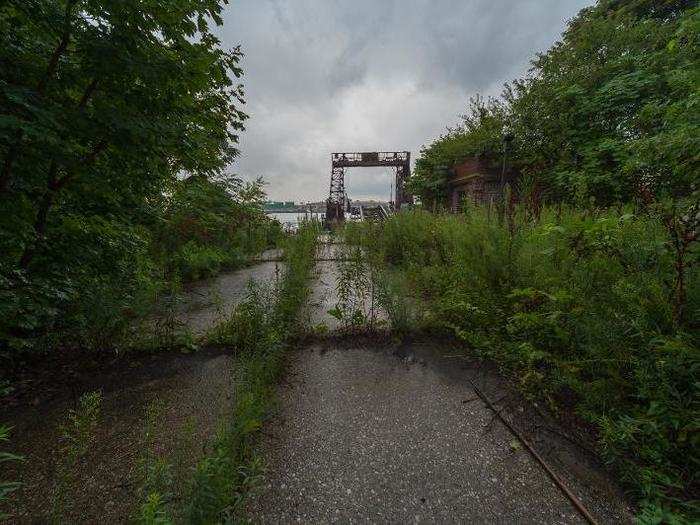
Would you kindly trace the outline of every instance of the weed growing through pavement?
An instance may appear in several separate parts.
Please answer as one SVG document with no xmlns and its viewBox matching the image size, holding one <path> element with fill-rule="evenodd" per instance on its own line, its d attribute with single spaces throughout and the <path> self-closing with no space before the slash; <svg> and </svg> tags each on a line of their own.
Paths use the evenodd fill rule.
<svg viewBox="0 0 700 525">
<path fill-rule="evenodd" d="M 0 480 L 0 507 L 6 501 L 9 494 L 18 489 L 21 485 L 17 482 L 6 481 Z M 0 451 L 0 464 L 10 462 L 23 461 L 23 457 L 4 451 Z M 0 446 L 10 442 L 9 436 L 11 428 L 4 425 L 0 425 Z M 12 516 L 5 514 L 0 509 L 0 520 L 8 519 Z"/>
<path fill-rule="evenodd" d="M 163 427 L 165 406 L 163 401 L 155 399 L 146 406 L 143 439 L 142 454 L 138 462 L 139 476 L 141 485 L 140 490 L 143 495 L 143 502 L 135 521 L 144 525 L 149 525 L 159 523 L 167 523 L 167 506 L 173 496 L 172 491 L 173 485 L 172 466 L 166 457 L 165 458 L 158 448 L 158 428 Z"/>
<path fill-rule="evenodd" d="M 258 434 L 272 407 L 274 387 L 283 369 L 284 357 L 289 341 L 305 331 L 300 314 L 308 296 L 308 281 L 313 267 L 318 226 L 315 222 L 301 225 L 298 233 L 284 242 L 286 269 L 272 284 L 250 286 L 248 298 L 237 306 L 229 317 L 207 334 L 206 343 L 230 350 L 236 355 L 233 414 L 223 422 L 225 426 L 217 433 L 209 453 L 197 463 L 189 483 L 184 487 L 183 496 L 174 509 L 168 505 L 169 486 L 144 491 L 138 522 L 151 525 L 169 523 L 173 516 L 181 516 L 183 522 L 195 524 L 224 523 L 235 522 L 243 516 L 246 497 L 260 482 L 263 464 L 257 449 Z M 151 464 L 158 464 L 152 459 Z"/>
<path fill-rule="evenodd" d="M 56 523 L 65 522 L 65 517 L 69 496 L 69 487 L 78 486 L 77 481 L 87 453 L 96 436 L 101 410 L 102 396 L 100 392 L 85 393 L 79 400 L 77 407 L 69 410 L 67 421 L 59 427 L 60 443 L 58 451 L 59 455 L 56 462 L 56 475 L 52 498 L 51 522 Z"/>
<path fill-rule="evenodd" d="M 193 351 L 198 348 L 198 342 L 195 336 L 181 320 L 179 314 L 180 308 L 183 303 L 182 282 L 176 273 L 168 282 L 167 288 L 159 303 L 159 310 L 156 316 L 143 321 L 139 324 L 132 340 L 129 345 L 130 349 L 141 351 L 157 351 L 167 349 L 172 350 Z"/>
<path fill-rule="evenodd" d="M 700 283 L 700 246 L 695 239 L 697 206 L 673 214 L 656 208 L 611 210 L 540 206 L 534 212 L 526 205 L 509 206 L 500 213 L 471 204 L 461 215 L 430 214 L 419 210 L 399 214 L 380 225 L 348 225 L 347 240 L 364 248 L 367 257 L 391 278 L 380 278 L 379 301 L 395 323 L 406 314 L 401 297 L 414 299 L 420 323 L 411 328 L 457 337 L 471 353 L 495 361 L 531 397 L 541 399 L 554 409 L 568 408 L 596 429 L 601 456 L 613 466 L 644 507 L 639 519 L 671 522 L 683 513 L 698 515 L 692 495 L 697 492 L 698 434 L 693 430 L 698 420 L 698 399 Z"/>
<path fill-rule="evenodd" d="M 338 275 L 335 289 L 337 300 L 336 305 L 328 313 L 340 321 L 343 330 L 373 330 L 381 324 L 378 314 L 378 275 L 375 268 L 367 262 L 362 247 L 353 245 L 346 245 L 339 251 L 340 255 L 336 262 Z"/>
</svg>

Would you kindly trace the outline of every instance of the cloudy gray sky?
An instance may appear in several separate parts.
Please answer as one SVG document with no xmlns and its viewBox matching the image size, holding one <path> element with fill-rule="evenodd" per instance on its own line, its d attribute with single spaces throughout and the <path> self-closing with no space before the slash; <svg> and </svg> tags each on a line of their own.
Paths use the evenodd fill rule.
<svg viewBox="0 0 700 525">
<path fill-rule="evenodd" d="M 558 39 L 568 19 L 594 0 L 230 0 L 219 35 L 225 47 L 241 44 L 245 53 L 246 112 L 250 115 L 241 143 L 242 154 L 231 170 L 245 177 L 261 176 L 268 182 L 267 191 L 271 199 L 320 200 L 327 198 L 331 151 L 411 150 L 413 156 L 462 114 L 471 95 L 499 95 L 503 83 L 526 72 L 531 58 Z M 348 170 L 345 185 L 351 198 L 389 198 L 391 178 L 387 169 Z"/>
</svg>

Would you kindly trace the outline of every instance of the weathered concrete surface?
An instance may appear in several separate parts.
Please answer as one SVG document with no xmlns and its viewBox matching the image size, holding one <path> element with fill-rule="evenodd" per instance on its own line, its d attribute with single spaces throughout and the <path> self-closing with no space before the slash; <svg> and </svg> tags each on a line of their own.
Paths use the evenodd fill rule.
<svg viewBox="0 0 700 525">
<path fill-rule="evenodd" d="M 593 455 L 574 445 L 547 415 L 523 399 L 496 371 L 465 359 L 445 346 L 426 342 L 394 346 L 374 341 L 363 344 L 358 332 L 342 334 L 342 323 L 328 313 L 336 304 L 340 262 L 348 256 L 342 245 L 322 244 L 317 255 L 316 275 L 307 312 L 312 326 L 324 323 L 335 338 L 296 352 L 290 361 L 288 379 L 279 389 L 280 407 L 262 447 L 270 465 L 266 482 L 250 507 L 252 520 L 267 523 L 582 523 L 583 519 L 542 468 L 476 395 L 473 386 L 478 385 L 520 430 L 596 517 L 603 523 L 631 523 L 631 513 L 626 502 Z"/>
<path fill-rule="evenodd" d="M 341 275 L 340 265 L 347 264 L 353 253 L 342 244 L 327 242 L 320 242 L 317 248 L 316 257 L 317 261 L 311 286 L 311 295 L 308 303 L 307 312 L 309 325 L 313 327 L 323 326 L 330 332 L 337 332 L 349 327 L 342 320 L 328 313 L 338 306 L 338 286 Z M 378 323 L 386 325 L 389 318 L 372 297 L 371 290 L 367 289 L 359 293 L 354 285 L 351 285 L 351 302 L 354 308 L 361 310 L 369 323 L 376 327 Z"/>
<path fill-rule="evenodd" d="M 284 251 L 280 248 L 273 248 L 264 251 L 252 259 L 257 262 L 270 262 L 281 261 L 284 255 Z"/>
<path fill-rule="evenodd" d="M 341 321 L 329 313 L 337 304 L 336 289 L 338 276 L 337 265 L 336 261 L 330 260 L 324 260 L 316 263 L 314 279 L 309 300 L 307 311 L 310 326 L 315 327 L 323 324 L 328 330 L 333 331 L 338 330 L 341 326 Z"/>
<path fill-rule="evenodd" d="M 233 308 L 247 297 L 249 290 L 248 286 L 251 281 L 270 284 L 279 278 L 284 270 L 284 263 L 271 261 L 259 263 L 253 266 L 232 272 L 223 273 L 213 278 L 186 285 L 175 308 L 175 319 L 178 324 L 188 329 L 195 335 L 201 335 L 231 314 Z"/>
<path fill-rule="evenodd" d="M 168 354 L 126 356 L 109 362 L 104 357 L 93 365 L 81 361 L 80 366 L 69 367 L 58 383 L 49 373 L 37 391 L 41 398 L 23 399 L 12 407 L 0 407 L 0 421 L 12 425 L 12 450 L 25 456 L 26 462 L 14 464 L 0 464 L 0 478 L 22 481 L 22 487 L 11 495 L 6 511 L 12 514 L 10 523 L 44 523 L 49 521 L 60 456 L 60 425 L 65 424 L 68 412 L 83 393 L 99 390 L 102 394 L 101 414 L 94 442 L 87 457 L 77 468 L 68 488 L 70 503 L 65 517 L 69 523 L 130 523 L 136 506 L 141 502 L 139 462 L 146 448 L 144 441 L 147 406 L 157 404 L 159 408 L 155 441 L 158 455 L 175 463 L 173 475 L 182 474 L 182 483 L 188 483 L 195 463 L 206 451 L 206 445 L 232 410 L 234 358 L 217 352 L 204 350 L 192 355 Z M 186 286 L 175 307 L 176 322 L 200 335 L 213 326 L 247 296 L 249 282 L 272 283 L 284 269 L 282 263 L 266 262 Z"/>
<path fill-rule="evenodd" d="M 467 377 L 472 377 L 489 390 L 483 371 L 465 370 L 450 359 L 440 364 L 410 347 L 400 352 L 353 346 L 341 349 L 329 343 L 297 352 L 292 359 L 287 383 L 280 388 L 280 415 L 276 417 L 263 448 L 269 461 L 269 473 L 265 486 L 250 508 L 254 520 L 266 523 L 364 523 L 580 523 L 581 517 L 539 466 L 475 395 Z M 551 445 L 561 449 L 568 483 L 603 523 L 630 522 L 630 515 L 623 500 L 600 470 L 566 448 L 565 444 L 549 440 Z M 522 421 L 532 416 L 520 406 L 510 416 Z"/>
</svg>

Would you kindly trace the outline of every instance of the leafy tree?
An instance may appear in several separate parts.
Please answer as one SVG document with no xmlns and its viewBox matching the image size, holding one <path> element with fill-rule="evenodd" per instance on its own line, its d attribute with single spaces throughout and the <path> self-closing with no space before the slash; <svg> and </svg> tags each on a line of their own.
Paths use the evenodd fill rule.
<svg viewBox="0 0 700 525">
<path fill-rule="evenodd" d="M 8 2 L 0 13 L 4 39 L 2 43 L 2 108 L 0 189 L 4 200 L 15 207 L 14 225 L 22 228 L 21 242 L 12 234 L 10 249 L 20 268 L 27 269 L 48 236 L 51 208 L 64 204 L 64 190 L 102 205 L 104 199 L 124 200 L 120 204 L 128 206 L 130 197 L 158 196 L 179 170 L 210 175 L 218 172 L 236 155 L 234 130 L 240 129 L 244 116 L 234 103 L 241 102 L 242 91 L 228 76 L 240 76 L 238 49 L 225 53 L 209 30 L 207 18 L 220 22 L 220 1 L 76 1 L 21 0 Z"/>
<path fill-rule="evenodd" d="M 414 173 L 409 182 L 410 190 L 415 194 L 420 195 L 424 204 L 432 208 L 445 197 L 445 185 L 449 169 L 455 164 L 469 157 L 477 157 L 489 163 L 499 163 L 502 138 L 508 109 L 499 101 L 494 99 L 483 100 L 479 95 L 470 100 L 468 112 L 461 117 L 462 123 L 455 128 L 448 128 L 446 133 L 440 137 L 429 146 L 422 149 L 421 154 L 416 163 Z"/>
<path fill-rule="evenodd" d="M 246 116 L 241 110 L 244 92 L 236 80 L 240 75 L 241 49 L 223 50 L 211 30 L 211 24 L 222 24 L 221 13 L 225 0 L 9 0 L 0 4 L 0 243 L 0 291 L 5 319 L 0 325 L 0 339 L 18 339 L 39 329 L 47 330 L 60 316 L 65 323 L 78 323 L 69 316 L 75 314 L 87 325 L 85 313 L 77 314 L 86 295 L 102 297 L 106 318 L 130 305 L 153 268 L 149 256 L 152 227 L 158 223 L 182 172 L 215 179 L 238 153 L 235 145 Z"/>
<path fill-rule="evenodd" d="M 490 119 L 477 120 L 476 125 L 448 133 L 423 151 L 416 170 L 419 192 L 428 193 L 444 186 L 440 172 L 434 168 L 439 163 L 449 167 L 459 158 L 483 154 L 484 136 L 489 136 L 492 154 L 501 129 L 514 135 L 514 162 L 521 172 L 534 176 L 547 188 L 549 200 L 607 204 L 629 201 L 637 196 L 639 189 L 650 190 L 658 197 L 678 197 L 690 194 L 692 183 L 699 179 L 700 122 L 698 108 L 698 86 L 700 82 L 700 10 L 695 1 L 681 0 L 653 1 L 599 0 L 595 6 L 583 10 L 571 21 L 560 42 L 534 60 L 530 74 L 505 86 L 501 104 L 493 102 L 489 108 L 494 118 L 502 123 L 500 130 Z"/>
<path fill-rule="evenodd" d="M 219 177 L 215 181 L 202 176 L 192 176 L 177 183 L 174 192 L 168 199 L 159 225 L 153 229 L 155 236 L 155 246 L 160 252 L 160 257 L 168 272 L 177 272 L 185 278 L 195 278 L 216 273 L 222 267 L 233 268 L 244 263 L 246 256 L 256 253 L 275 243 L 281 231 L 281 224 L 264 213 L 263 204 L 265 200 L 264 184 L 261 179 L 246 183 L 236 176 Z"/>
</svg>

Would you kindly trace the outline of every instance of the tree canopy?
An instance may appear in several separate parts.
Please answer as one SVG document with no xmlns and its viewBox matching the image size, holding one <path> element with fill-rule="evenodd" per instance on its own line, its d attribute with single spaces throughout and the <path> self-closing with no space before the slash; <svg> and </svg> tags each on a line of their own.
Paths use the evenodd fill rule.
<svg viewBox="0 0 700 525">
<path fill-rule="evenodd" d="M 211 27 L 220 24 L 224 0 L 10 0 L 0 4 L 0 256 L 0 289 L 5 317 L 0 326 L 0 343 L 50 327 L 52 321 L 76 309 L 81 294 L 122 297 L 120 307 L 109 309 L 116 316 L 161 263 L 153 258 L 160 250 L 152 244 L 163 238 L 162 227 L 189 194 L 182 187 L 181 179 L 194 175 L 215 185 L 198 184 L 199 204 L 213 207 L 213 216 L 222 212 L 221 196 L 239 202 L 244 195 L 215 190 L 227 167 L 238 153 L 236 145 L 245 120 L 239 48 L 223 50 Z"/>
<path fill-rule="evenodd" d="M 425 199 L 439 197 L 444 188 L 444 171 L 465 157 L 478 156 L 490 160 L 501 158 L 503 136 L 514 136 L 510 158 L 514 166 L 524 173 L 533 175 L 546 188 L 548 199 L 577 202 L 593 200 L 600 205 L 629 201 L 642 186 L 659 195 L 686 195 L 699 177 L 700 125 L 700 11 L 695 1 L 681 0 L 653 1 L 599 0 L 595 6 L 584 9 L 570 21 L 561 41 L 534 59 L 529 74 L 506 85 L 499 100 L 474 99 L 461 125 L 451 130 L 423 149 L 416 165 L 413 189 Z"/>
</svg>

